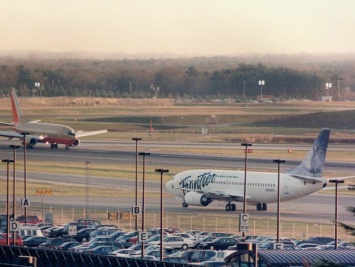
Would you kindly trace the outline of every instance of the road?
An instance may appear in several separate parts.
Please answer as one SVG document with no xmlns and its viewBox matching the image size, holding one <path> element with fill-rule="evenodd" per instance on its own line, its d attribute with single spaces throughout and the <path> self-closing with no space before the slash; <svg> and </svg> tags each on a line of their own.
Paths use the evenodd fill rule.
<svg viewBox="0 0 355 267">
<path fill-rule="evenodd" d="M 132 169 L 135 165 L 135 145 L 131 143 L 101 142 L 82 142 L 80 147 L 73 148 L 68 151 L 63 149 L 52 150 L 42 145 L 27 151 L 27 162 L 38 161 L 80 162 L 91 161 L 96 163 L 121 164 L 127 164 L 132 163 Z M 152 166 L 169 168 L 172 173 L 175 166 L 190 168 L 227 168 L 231 169 L 236 168 L 244 169 L 244 158 L 216 155 L 215 151 L 226 147 L 232 150 L 231 145 L 201 144 L 176 144 L 142 143 L 139 150 L 148 152 L 152 149 L 191 146 L 211 149 L 211 154 L 200 154 L 165 152 L 152 152 L 147 162 Z M 334 203 L 335 199 L 333 194 L 328 195 L 316 193 L 293 201 L 281 203 L 281 212 L 283 218 L 301 220 L 306 218 L 311 221 L 320 222 L 331 222 L 334 218 Z M 132 197 L 123 202 L 115 198 L 96 198 L 90 197 L 90 202 L 100 206 L 110 207 L 113 205 L 123 211 L 129 211 L 134 202 L 134 181 L 121 177 L 105 178 L 90 176 L 90 186 L 104 186 L 132 190 Z M 224 210 L 225 202 L 215 202 L 207 207 L 197 207 L 181 208 L 181 201 L 172 196 L 164 198 L 164 207 L 167 212 L 217 214 L 215 213 L 227 214 Z M 75 184 L 86 185 L 86 175 L 68 175 L 28 172 L 28 181 L 61 182 L 67 184 Z M 355 191 L 353 196 L 339 196 L 339 220 L 348 223 L 353 223 L 353 217 L 351 213 L 346 211 L 346 207 L 355 205 Z M 269 159 L 260 159 L 248 157 L 248 167 L 255 169 L 276 171 L 277 166 Z M 355 169 L 354 164 L 338 162 L 327 162 L 325 167 L 328 172 L 337 172 L 353 174 Z M 52 197 L 46 200 L 47 204 L 68 204 L 85 205 L 85 197 Z M 247 212 L 254 216 L 276 218 L 276 204 L 269 204 L 266 212 L 255 211 L 255 207 L 247 206 Z M 159 199 L 146 199 L 146 210 L 159 212 Z M 3 159 L 8 158 L 12 159 L 13 152 L 3 141 L 0 145 L 0 151 Z M 161 183 L 147 180 L 145 190 L 159 193 Z M 287 160 L 282 169 L 289 169 L 298 165 L 299 161 Z M 355 148 L 350 146 L 337 146 L 330 148 L 340 151 L 345 151 Z M 307 150 L 309 146 L 298 146 L 292 145 L 293 149 Z M 276 149 L 275 145 L 262 145 L 264 149 Z M 42 201 L 40 196 L 32 196 L 31 201 Z M 16 179 L 23 179 L 23 172 L 18 171 Z M 5 167 L 0 170 L 2 177 L 6 176 Z M 18 150 L 18 158 L 23 156 L 22 150 Z M 242 203 L 238 203 L 237 208 L 242 209 Z M 0 200 L 5 200 L 5 196 L 1 196 Z M 235 149 L 241 149 L 239 144 Z M 256 144 L 253 149 L 258 149 Z M 141 182 L 138 187 L 141 188 Z"/>
</svg>

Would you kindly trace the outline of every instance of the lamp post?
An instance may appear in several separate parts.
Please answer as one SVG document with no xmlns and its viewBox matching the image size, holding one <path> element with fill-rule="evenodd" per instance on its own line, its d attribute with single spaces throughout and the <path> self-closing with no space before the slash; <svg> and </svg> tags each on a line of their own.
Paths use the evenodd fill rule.
<svg viewBox="0 0 355 267">
<path fill-rule="evenodd" d="M 37 82 L 36 81 L 35 86 L 37 89 L 37 96 L 40 95 L 41 95 L 40 90 L 40 84 L 41 83 Z"/>
<path fill-rule="evenodd" d="M 20 147 L 21 146 L 15 145 L 10 145 L 11 148 L 13 148 L 13 163 L 14 161 L 13 168 L 13 221 L 15 221 L 16 215 L 16 149 Z M 15 237 L 13 240 L 13 245 L 15 245 Z"/>
<path fill-rule="evenodd" d="M 335 183 L 335 250 L 339 249 L 338 248 L 338 184 L 340 183 L 344 183 L 344 180 L 334 179 L 329 180 L 330 183 Z"/>
<path fill-rule="evenodd" d="M 26 149 L 27 151 L 26 135 L 30 134 L 28 133 L 21 133 L 22 137 L 23 135 L 24 154 L 24 197 L 26 200 L 27 196 L 27 164 L 26 160 L 27 156 Z M 24 215 L 25 223 L 27 223 L 27 206 L 24 206 Z"/>
<path fill-rule="evenodd" d="M 326 96 L 329 96 L 329 91 L 332 86 L 332 83 L 326 83 L 325 86 L 326 92 Z"/>
<path fill-rule="evenodd" d="M 262 86 L 265 85 L 265 81 L 263 80 L 259 80 L 258 84 L 259 84 L 261 88 L 260 98 L 262 101 L 263 97 Z"/>
<path fill-rule="evenodd" d="M 142 188 L 142 223 L 142 232 L 144 231 L 145 219 L 145 157 L 150 155 L 150 153 L 144 152 L 140 152 L 139 155 L 142 156 L 143 156 L 143 171 Z M 142 246 L 141 255 L 143 259 L 144 251 L 144 244 L 142 241 Z"/>
<path fill-rule="evenodd" d="M 89 168 L 88 170 L 88 165 L 89 165 L 92 163 L 89 161 L 84 162 L 86 163 L 86 199 L 85 214 L 86 219 L 90 218 L 89 217 L 88 214 L 88 174 Z"/>
<path fill-rule="evenodd" d="M 136 153 L 135 151 L 136 157 L 135 180 L 135 205 L 137 208 L 138 202 L 138 192 L 137 194 L 138 188 L 138 141 L 142 140 L 142 138 L 132 138 L 132 140 L 136 142 Z M 138 218 L 136 214 L 135 219 L 135 228 L 136 232 L 138 228 L 137 223 L 138 225 Z"/>
<path fill-rule="evenodd" d="M 285 160 L 284 160 L 276 159 L 278 160 L 273 160 L 273 162 L 278 163 L 278 180 L 277 197 L 277 243 L 279 243 L 280 239 L 280 165 L 281 163 L 285 163 Z"/>
<path fill-rule="evenodd" d="M 247 171 L 247 161 L 248 147 L 253 145 L 250 143 L 242 143 L 241 145 L 245 147 L 244 151 L 245 155 L 245 164 L 244 181 L 244 185 L 243 202 L 243 212 L 245 215 L 246 211 L 246 187 Z M 242 235 L 243 237 L 245 236 L 245 232 L 243 231 Z"/>
<path fill-rule="evenodd" d="M 9 164 L 14 162 L 14 160 L 6 159 L 2 160 L 2 162 L 7 162 L 7 201 L 6 199 L 7 205 L 7 237 L 6 244 L 9 245 L 10 228 L 10 224 L 9 207 Z"/>
<path fill-rule="evenodd" d="M 155 169 L 155 172 L 159 172 L 161 175 L 160 193 L 160 254 L 161 262 L 163 262 L 163 190 L 163 173 L 167 173 L 170 171 L 167 169 Z"/>
</svg>

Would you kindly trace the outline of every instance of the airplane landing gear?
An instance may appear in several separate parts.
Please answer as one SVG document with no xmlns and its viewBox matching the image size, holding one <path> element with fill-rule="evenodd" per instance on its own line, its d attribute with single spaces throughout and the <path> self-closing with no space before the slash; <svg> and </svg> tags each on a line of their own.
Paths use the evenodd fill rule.
<svg viewBox="0 0 355 267">
<path fill-rule="evenodd" d="M 189 205 L 185 202 L 183 202 L 182 205 L 182 207 L 187 208 L 188 206 Z"/>
<path fill-rule="evenodd" d="M 225 210 L 228 211 L 235 211 L 236 209 L 236 205 L 232 203 L 228 203 L 227 205 L 226 203 Z"/>
<path fill-rule="evenodd" d="M 265 211 L 267 210 L 267 203 L 258 203 L 257 206 L 256 205 L 258 211 L 262 211 L 260 210 Z"/>
<path fill-rule="evenodd" d="M 58 149 L 58 144 L 52 143 L 51 145 L 51 149 Z"/>
</svg>

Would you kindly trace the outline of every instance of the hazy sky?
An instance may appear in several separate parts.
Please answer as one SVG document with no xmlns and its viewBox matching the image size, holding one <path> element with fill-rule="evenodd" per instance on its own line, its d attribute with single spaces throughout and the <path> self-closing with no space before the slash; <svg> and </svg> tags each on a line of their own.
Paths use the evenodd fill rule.
<svg viewBox="0 0 355 267">
<path fill-rule="evenodd" d="M 250 53 L 260 53 L 339 52 L 355 52 L 355 0 L 206 0 L 29 0 L 0 0 L 0 23 L 1 35 L 0 50 L 42 50 L 58 52 L 68 51 L 142 53 L 168 53 L 194 55 L 224 55 Z"/>
</svg>

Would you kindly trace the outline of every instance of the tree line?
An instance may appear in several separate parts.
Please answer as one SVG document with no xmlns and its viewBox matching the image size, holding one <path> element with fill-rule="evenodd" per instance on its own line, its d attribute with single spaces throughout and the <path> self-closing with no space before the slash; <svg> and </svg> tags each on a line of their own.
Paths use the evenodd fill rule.
<svg viewBox="0 0 355 267">
<path fill-rule="evenodd" d="M 324 92 L 324 86 L 326 82 L 333 82 L 333 88 L 337 87 L 337 81 L 343 87 L 351 82 L 346 80 L 349 75 L 343 71 L 322 65 L 310 68 L 294 68 L 272 64 L 258 63 L 245 63 L 241 59 L 229 58 L 159 59 L 108 60 L 90 59 L 22 59 L 7 57 L 0 57 L 0 92 L 3 96 L 8 94 L 8 88 L 13 87 L 17 88 L 19 96 L 67 96 L 141 98 L 155 97 L 176 98 L 188 97 L 193 98 L 239 98 L 256 99 L 263 91 L 263 95 L 271 95 L 281 98 L 303 98 L 314 99 Z M 262 87 L 258 84 L 261 80 L 265 83 Z"/>
</svg>

